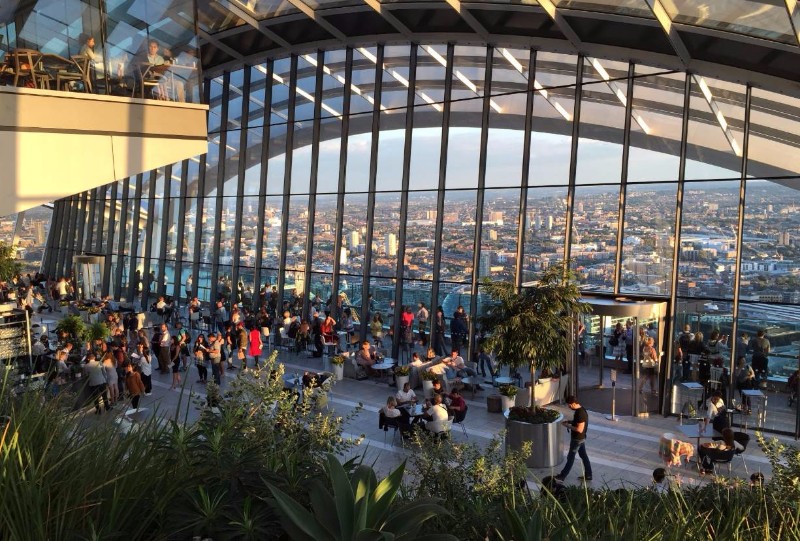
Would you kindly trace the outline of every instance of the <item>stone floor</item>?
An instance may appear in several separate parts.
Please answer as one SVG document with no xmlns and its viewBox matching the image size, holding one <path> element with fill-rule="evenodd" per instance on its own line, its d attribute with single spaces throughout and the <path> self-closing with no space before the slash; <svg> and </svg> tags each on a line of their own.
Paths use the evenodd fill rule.
<svg viewBox="0 0 800 541">
<path fill-rule="evenodd" d="M 664 432 L 680 433 L 677 418 L 652 415 L 648 418 L 618 417 L 616 421 L 607 420 L 606 415 L 590 411 L 587 449 L 593 468 L 593 487 L 647 486 L 650 482 L 653 469 L 663 465 L 658 455 L 659 439 Z M 385 474 L 415 451 L 410 448 L 403 448 L 398 437 L 392 442 L 392 431 L 386 435 L 378 427 L 378 411 L 396 390 L 386 382 L 345 380 L 333 386 L 329 408 L 342 415 L 350 413 L 361 403 L 364 407 L 345 429 L 347 435 L 364 438 L 354 452 L 362 455 Z M 204 394 L 204 388 L 198 384 L 196 370 L 191 366 L 188 373 L 181 373 L 185 381 L 182 389 L 170 390 L 171 375 L 153 374 L 153 396 L 143 397 L 140 404 L 142 411 L 129 417 L 134 420 L 141 419 L 157 411 L 162 415 L 173 415 L 179 408 L 182 415 L 188 407 L 188 419 L 196 418 L 197 413 L 188 397 L 191 392 Z M 504 428 L 504 417 L 500 414 L 487 412 L 485 396 L 492 392 L 490 385 L 473 398 L 468 392 L 465 397 L 470 409 L 465 422 L 466 436 L 457 425 L 452 432 L 452 441 L 472 443 L 483 447 L 493 437 L 501 434 Z M 738 457 L 733 460 L 732 476 L 745 479 L 758 470 L 769 478 L 771 471 L 769 463 L 753 438 L 744 456 L 749 473 L 745 472 L 743 461 Z M 282 351 L 277 359 L 285 365 L 286 372 L 329 369 L 324 360 Z M 693 467 L 678 467 L 671 470 L 684 486 L 709 482 L 707 478 L 701 477 Z M 567 484 L 577 484 L 582 471 L 580 460 L 576 458 L 576 464 L 567 480 Z M 530 470 L 531 481 L 560 471 L 560 466 L 554 470 Z M 553 405 L 569 419 L 572 414 L 566 406 Z M 237 377 L 238 371 L 226 372 L 223 388 L 230 379 Z M 727 466 L 718 467 L 718 474 L 727 475 Z M 783 442 L 796 444 L 792 438 L 779 437 Z M 114 410 L 113 415 L 125 415 L 121 407 Z M 45 316 L 45 322 L 54 327 L 52 318 Z M 89 407 L 84 414 L 91 415 L 93 409 Z"/>
</svg>

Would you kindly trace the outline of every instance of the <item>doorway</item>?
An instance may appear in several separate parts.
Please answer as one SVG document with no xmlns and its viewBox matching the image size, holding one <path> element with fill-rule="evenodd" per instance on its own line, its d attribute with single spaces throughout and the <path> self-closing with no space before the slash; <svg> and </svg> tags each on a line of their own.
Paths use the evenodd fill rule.
<svg viewBox="0 0 800 541">
<path fill-rule="evenodd" d="M 583 298 L 592 307 L 590 312 L 583 315 L 580 321 L 583 332 L 579 332 L 571 369 L 571 375 L 582 404 L 597 412 L 617 415 L 646 416 L 659 410 L 661 400 L 660 393 L 666 349 L 664 332 L 668 305 L 667 301 L 639 301 L 623 298 Z M 651 339 L 655 352 L 656 362 L 642 358 L 642 347 Z"/>
</svg>

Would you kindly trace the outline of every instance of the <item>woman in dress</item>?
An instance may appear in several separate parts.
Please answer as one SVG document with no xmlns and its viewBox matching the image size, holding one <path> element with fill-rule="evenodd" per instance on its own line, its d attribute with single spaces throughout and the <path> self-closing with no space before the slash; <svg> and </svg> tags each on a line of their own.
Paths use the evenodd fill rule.
<svg viewBox="0 0 800 541">
<path fill-rule="evenodd" d="M 642 357 L 641 361 L 642 371 L 642 377 L 639 390 L 642 392 L 646 381 L 649 382 L 651 393 L 656 393 L 656 378 L 658 371 L 658 357 L 654 345 L 654 339 L 648 336 L 644 340 L 644 345 L 642 349 Z"/>
<path fill-rule="evenodd" d="M 208 356 L 207 354 L 208 350 L 208 346 L 204 334 L 200 334 L 195 341 L 193 350 L 195 358 L 195 362 L 198 372 L 199 379 L 198 383 L 206 384 L 208 372 L 207 368 Z"/>
<path fill-rule="evenodd" d="M 172 384 L 170 388 L 172 390 L 177 388 L 181 385 L 180 368 L 180 355 L 181 347 L 177 336 L 171 336 L 170 355 L 170 359 L 172 375 Z"/>
<path fill-rule="evenodd" d="M 248 352 L 249 356 L 253 358 L 253 363 L 255 368 L 258 368 L 260 356 L 263 349 L 263 344 L 260 331 L 257 326 L 251 324 L 249 331 Z"/>
<path fill-rule="evenodd" d="M 109 402 L 110 406 L 115 405 L 119 398 L 118 376 L 116 362 L 113 353 L 107 352 L 104 356 L 102 362 L 104 372 L 109 394 Z"/>
</svg>

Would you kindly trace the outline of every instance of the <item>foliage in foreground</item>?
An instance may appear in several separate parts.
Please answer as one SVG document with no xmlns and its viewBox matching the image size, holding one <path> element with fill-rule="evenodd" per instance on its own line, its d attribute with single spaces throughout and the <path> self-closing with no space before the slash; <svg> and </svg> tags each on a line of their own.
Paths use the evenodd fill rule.
<svg viewBox="0 0 800 541">
<path fill-rule="evenodd" d="M 379 483 L 372 468 L 360 464 L 349 477 L 336 457 L 328 455 L 326 474 L 332 490 L 320 481 L 314 483 L 310 491 L 312 514 L 302 505 L 274 486 L 270 488 L 284 517 L 284 525 L 292 540 L 300 541 L 395 540 L 399 541 L 428 540 L 452 541 L 457 539 L 447 534 L 424 536 L 419 534 L 424 523 L 438 515 L 447 515 L 448 511 L 438 505 L 435 498 L 420 498 L 402 505 L 393 505 L 402 481 L 405 467 L 404 462 Z"/>
<path fill-rule="evenodd" d="M 269 484 L 307 503 L 309 482 L 323 475 L 326 454 L 345 452 L 352 443 L 341 437 L 345 419 L 295 406 L 294 398 L 283 390 L 282 369 L 272 357 L 263 369 L 237 378 L 219 405 L 218 416 L 205 407 L 198 422 L 189 423 L 177 417 L 166 420 L 155 413 L 148 422 L 136 423 L 125 436 L 114 422 L 96 422 L 94 417 L 70 413 L 75 397 L 66 395 L 47 401 L 41 392 L 14 396 L 7 381 L 0 388 L 0 467 L 3 474 L 0 478 L 0 538 L 18 541 L 49 539 L 188 539 L 195 535 L 217 539 L 278 539 L 282 532 L 274 502 L 267 498 Z"/>
<path fill-rule="evenodd" d="M 766 442 L 774 448 L 765 451 L 773 466 L 772 480 L 763 488 L 750 488 L 745 480 L 730 480 L 720 477 L 699 487 L 688 488 L 661 495 L 647 488 L 610 490 L 569 487 L 559 494 L 534 493 L 528 489 L 524 460 L 528 450 L 504 455 L 500 438 L 493 441 L 484 449 L 470 443 L 444 442 L 436 445 L 422 436 L 419 449 L 415 449 L 406 479 L 405 497 L 409 499 L 432 496 L 441 498 L 442 504 L 451 513 L 432 520 L 433 531 L 452 533 L 461 539 L 523 541 L 605 539 L 663 541 L 726 539 L 759 540 L 800 540 L 800 451 L 795 447 Z"/>
</svg>

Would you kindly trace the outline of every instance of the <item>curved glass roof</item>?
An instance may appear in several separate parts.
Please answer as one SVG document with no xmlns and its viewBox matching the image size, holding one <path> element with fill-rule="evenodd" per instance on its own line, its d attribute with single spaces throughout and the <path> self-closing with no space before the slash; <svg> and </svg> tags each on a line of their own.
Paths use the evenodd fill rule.
<svg viewBox="0 0 800 541">
<path fill-rule="evenodd" d="M 649 63 L 666 68 L 709 72 L 708 66 L 721 67 L 712 75 L 768 87 L 779 77 L 783 88 L 796 89 L 800 74 L 800 10 L 797 0 L 487 0 L 212 0 L 198 3 L 204 67 L 212 76 L 226 69 L 272 57 L 359 41 L 392 40 L 422 42 L 440 34 L 439 40 L 487 42 L 549 49 L 561 47 L 563 51 Z"/>
</svg>

